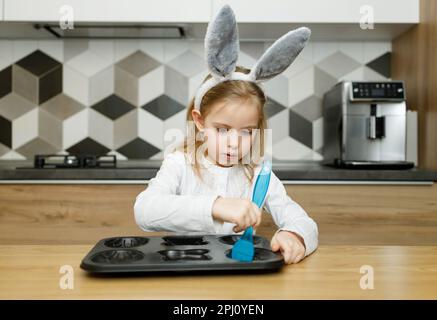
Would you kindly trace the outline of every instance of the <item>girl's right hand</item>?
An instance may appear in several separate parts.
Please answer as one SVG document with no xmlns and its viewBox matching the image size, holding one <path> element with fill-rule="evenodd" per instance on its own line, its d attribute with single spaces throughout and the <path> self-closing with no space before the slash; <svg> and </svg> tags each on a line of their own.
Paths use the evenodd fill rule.
<svg viewBox="0 0 437 320">
<path fill-rule="evenodd" d="M 259 207 L 248 199 L 230 198 L 226 198 L 218 197 L 213 204 L 212 213 L 213 218 L 219 220 L 235 224 L 235 227 L 232 229 L 237 233 L 243 231 L 247 228 L 251 226 L 255 229 L 258 227 L 261 222 L 261 211 Z"/>
</svg>

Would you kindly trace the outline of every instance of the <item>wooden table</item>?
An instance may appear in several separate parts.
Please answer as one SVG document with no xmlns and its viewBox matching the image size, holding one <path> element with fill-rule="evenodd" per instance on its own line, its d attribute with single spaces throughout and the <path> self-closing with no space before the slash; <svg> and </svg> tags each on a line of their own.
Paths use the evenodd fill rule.
<svg viewBox="0 0 437 320">
<path fill-rule="evenodd" d="M 81 260 L 92 246 L 82 245 L 1 245 L 0 250 L 0 299 L 174 299 L 437 299 L 437 246 L 404 247 L 394 246 L 322 246 L 311 256 L 299 264 L 286 266 L 279 273 L 255 275 L 196 275 L 165 276 L 105 277 L 94 277 L 79 268 Z M 61 289 L 59 283 L 61 276 L 60 267 L 64 265 L 72 265 L 74 272 L 74 290 Z M 359 269 L 364 265 L 372 266 L 374 271 L 374 289 L 360 289 L 360 280 L 362 276 Z"/>
</svg>

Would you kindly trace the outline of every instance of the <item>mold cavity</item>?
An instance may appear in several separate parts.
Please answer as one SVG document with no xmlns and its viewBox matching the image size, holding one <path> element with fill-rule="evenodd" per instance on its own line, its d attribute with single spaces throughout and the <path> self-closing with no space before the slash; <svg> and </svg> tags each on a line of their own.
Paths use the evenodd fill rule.
<svg viewBox="0 0 437 320">
<path fill-rule="evenodd" d="M 189 249 L 187 250 L 164 250 L 157 252 L 159 253 L 163 256 L 164 260 L 211 260 L 211 257 L 206 254 L 210 251 L 206 249 Z"/>
<path fill-rule="evenodd" d="M 147 244 L 149 240 L 148 238 L 140 237 L 119 237 L 115 238 L 112 238 L 104 242 L 107 247 L 116 248 L 132 248 L 140 246 Z"/>
<path fill-rule="evenodd" d="M 163 244 L 168 246 L 189 245 L 204 245 L 209 243 L 203 238 L 205 237 L 202 236 L 167 236 L 162 238 L 165 242 Z"/>
<path fill-rule="evenodd" d="M 223 236 L 219 238 L 219 241 L 225 244 L 229 245 L 233 245 L 240 239 L 241 235 L 226 235 L 228 236 Z M 261 243 L 262 239 L 261 237 L 257 236 L 253 236 L 253 241 L 255 245 Z"/>
<path fill-rule="evenodd" d="M 261 261 L 270 260 L 278 258 L 278 254 L 275 253 L 270 250 L 261 248 L 255 248 L 254 255 L 254 261 Z M 231 249 L 230 249 L 225 252 L 225 253 L 227 257 L 232 259 L 231 254 Z"/>
<path fill-rule="evenodd" d="M 97 254 L 92 257 L 91 260 L 96 263 L 118 264 L 121 263 L 128 263 L 136 261 L 143 259 L 144 254 L 139 251 L 135 250 L 107 250 L 109 251 L 104 251 Z"/>
</svg>

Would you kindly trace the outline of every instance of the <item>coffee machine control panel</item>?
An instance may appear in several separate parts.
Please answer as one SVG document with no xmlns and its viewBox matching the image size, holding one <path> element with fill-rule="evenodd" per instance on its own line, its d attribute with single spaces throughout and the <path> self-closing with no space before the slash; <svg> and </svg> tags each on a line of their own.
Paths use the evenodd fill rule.
<svg viewBox="0 0 437 320">
<path fill-rule="evenodd" d="M 396 82 L 394 81 L 390 81 L 386 82 L 351 82 L 350 91 L 350 101 L 379 101 L 401 101 L 405 100 L 405 96 L 404 83 L 400 81 Z"/>
</svg>

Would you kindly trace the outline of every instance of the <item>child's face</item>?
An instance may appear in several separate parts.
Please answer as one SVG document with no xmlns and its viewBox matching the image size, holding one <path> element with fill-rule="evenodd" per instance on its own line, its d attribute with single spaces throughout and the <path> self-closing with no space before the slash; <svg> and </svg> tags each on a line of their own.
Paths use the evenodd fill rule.
<svg viewBox="0 0 437 320">
<path fill-rule="evenodd" d="M 217 103 L 212 109 L 205 119 L 200 119 L 198 129 L 203 130 L 206 138 L 206 145 L 209 158 L 222 166 L 231 166 L 235 164 L 250 152 L 252 144 L 255 138 L 255 134 L 251 131 L 258 128 L 259 116 L 257 107 L 249 101 L 243 102 L 236 100 L 234 101 Z M 196 117 L 192 117 L 194 118 L 197 126 Z"/>
</svg>

